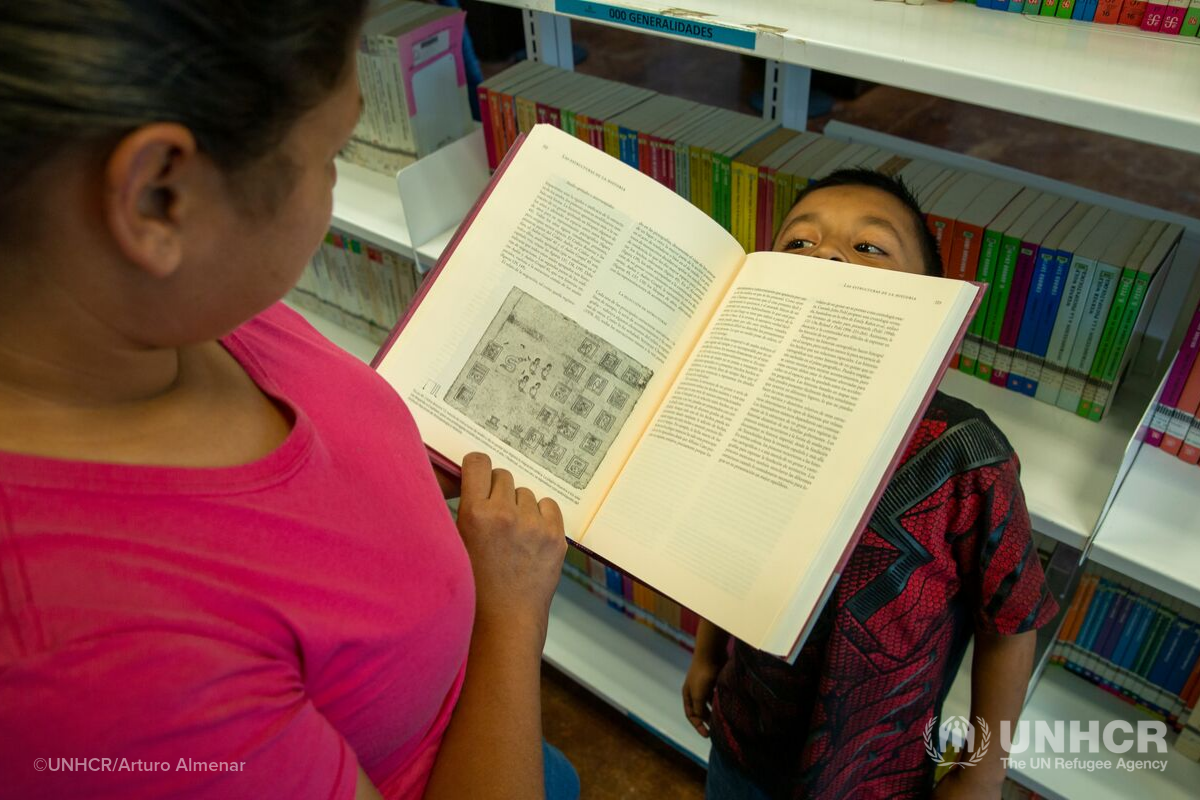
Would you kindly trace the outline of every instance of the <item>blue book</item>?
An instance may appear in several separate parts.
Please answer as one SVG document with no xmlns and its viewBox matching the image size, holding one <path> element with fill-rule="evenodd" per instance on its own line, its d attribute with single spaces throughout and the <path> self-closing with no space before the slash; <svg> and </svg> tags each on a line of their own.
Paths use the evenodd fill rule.
<svg viewBox="0 0 1200 800">
<path fill-rule="evenodd" d="M 1180 654 L 1175 663 L 1173 671 L 1166 679 L 1165 687 L 1172 695 L 1179 696 L 1182 692 L 1200 653 L 1200 627 L 1195 623 L 1189 623 L 1187 631 L 1181 637 L 1181 642 L 1178 650 Z"/>
<path fill-rule="evenodd" d="M 1029 360 L 1028 356 L 1035 354 L 1035 347 L 1046 311 L 1051 280 L 1058 253 L 1054 250 L 1040 249 L 1036 257 L 1036 266 L 1031 279 L 1030 288 L 1016 344 L 1012 367 L 1009 373 L 1007 388 L 1032 396 L 1036 391 L 1036 383 L 1027 375 L 1035 362 Z M 1061 297 L 1061 279 L 1058 292 Z"/>
<path fill-rule="evenodd" d="M 1024 0 L 1009 0 L 1006 9 L 1009 12 L 1021 13 L 1023 10 L 1025 5 Z"/>
<path fill-rule="evenodd" d="M 1138 595 L 1136 605 L 1129 623 L 1130 632 L 1116 656 L 1117 666 L 1124 670 L 1130 671 L 1140 649 L 1146 638 L 1154 612 L 1153 604 L 1146 596 Z"/>
<path fill-rule="evenodd" d="M 639 167 L 638 148 L 638 135 L 637 131 L 626 128 L 623 126 L 619 126 L 619 156 L 620 160 L 636 169 Z"/>
<path fill-rule="evenodd" d="M 605 565 L 605 570 L 607 582 L 606 587 L 611 596 L 608 599 L 608 605 L 615 609 L 623 611 L 623 603 L 615 599 L 624 597 L 623 580 L 622 575 L 619 571 L 612 567 Z"/>
<path fill-rule="evenodd" d="M 1105 660 L 1110 660 L 1128 615 L 1129 591 L 1126 586 L 1119 586 L 1114 593 L 1114 599 L 1110 607 L 1109 616 L 1102 631 L 1100 640 L 1095 648 L 1095 652 Z"/>
<path fill-rule="evenodd" d="M 1164 683 L 1173 671 L 1181 637 L 1188 622 L 1178 615 L 1164 640 L 1155 663 L 1151 669 L 1148 678 L 1149 682 L 1156 686 L 1165 688 Z"/>
</svg>

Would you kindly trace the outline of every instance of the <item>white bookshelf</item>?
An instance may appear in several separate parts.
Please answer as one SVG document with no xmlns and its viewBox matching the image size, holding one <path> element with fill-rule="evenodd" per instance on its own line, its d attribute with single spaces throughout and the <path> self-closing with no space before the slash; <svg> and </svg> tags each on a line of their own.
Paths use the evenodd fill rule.
<svg viewBox="0 0 1200 800">
<path fill-rule="evenodd" d="M 1102 422 L 1093 422 L 1056 407 L 959 372 L 948 372 L 941 384 L 942 391 L 983 409 L 1008 437 L 1021 461 L 1023 486 L 1034 529 L 1080 550 L 1096 525 L 1132 433 L 1148 401 L 1149 393 L 1127 385 L 1117 395 L 1117 402 Z"/>
<path fill-rule="evenodd" d="M 683 6 L 661 0 L 627 0 L 610 6 L 677 17 L 756 32 L 755 55 L 1057 122 L 1200 153 L 1200 84 L 1187 78 L 1200 73 L 1200 40 L 1142 34 L 1125 27 L 1074 23 L 985 10 L 959 3 L 932 3 L 922 6 L 861 0 L 691 0 Z M 541 12 L 556 12 L 557 0 L 492 0 L 500 4 Z"/>
<path fill-rule="evenodd" d="M 331 226 L 373 245 L 410 257 L 414 254 L 412 244 L 399 196 L 395 177 L 372 171 L 360 166 L 336 159 L 338 179 L 334 189 L 334 205 Z M 455 232 L 452 226 L 418 248 L 417 253 L 425 263 L 434 263 Z"/>
<path fill-rule="evenodd" d="M 1200 467 L 1186 463 L 1158 448 L 1143 445 L 1096 537 L 1089 558 L 1200 608 Z M 1200 795 L 1199 779 L 1195 785 Z"/>
<path fill-rule="evenodd" d="M 549 629 L 543 656 L 546 661 L 623 713 L 701 764 L 707 764 L 709 742 L 694 731 L 684 716 L 681 690 L 691 656 L 681 646 L 608 606 L 606 602 L 565 576 L 560 583 L 551 607 Z"/>
</svg>

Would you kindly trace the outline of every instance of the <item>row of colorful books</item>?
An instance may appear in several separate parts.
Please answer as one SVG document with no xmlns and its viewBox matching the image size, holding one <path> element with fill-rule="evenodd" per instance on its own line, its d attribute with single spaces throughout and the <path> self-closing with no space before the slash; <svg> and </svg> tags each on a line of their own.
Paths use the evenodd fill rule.
<svg viewBox="0 0 1200 800">
<path fill-rule="evenodd" d="M 532 62 L 522 62 L 484 82 L 479 89 L 489 161 L 494 169 L 517 137 L 539 122 L 558 126 L 662 182 L 724 225 L 747 250 L 768 249 L 798 190 L 839 168 L 860 167 L 898 176 L 913 190 L 941 249 L 944 276 L 987 283 L 989 291 L 952 366 L 976 377 L 1097 421 L 1107 412 L 1118 383 L 1135 353 L 1183 228 L 1067 199 L 1023 185 L 812 133 L 786 130 L 772 122 Z"/>
<path fill-rule="evenodd" d="M 351 331 L 376 343 L 382 343 L 410 303 L 418 288 L 421 276 L 411 260 L 392 252 L 374 247 L 335 230 L 331 230 L 311 260 L 289 297 L 296 305 L 315 312 Z"/>
<path fill-rule="evenodd" d="M 1171 0 L 1159 3 L 1142 0 L 966 0 L 982 8 L 1103 24 L 1131 26 L 1146 31 L 1194 38 L 1200 31 L 1200 2 L 1196 0 Z"/>
<path fill-rule="evenodd" d="M 462 49 L 465 14 L 458 9 L 407 0 L 382 0 L 372 4 L 371 14 L 364 26 L 357 53 L 358 79 L 364 106 L 357 125 L 341 156 L 347 160 L 373 170 L 393 175 L 401 168 L 470 132 L 472 126 Z"/>
<path fill-rule="evenodd" d="M 1200 611 L 1180 599 L 1138 583 L 1104 567 L 1089 565 L 1073 596 L 1051 652 L 1050 663 L 1060 665 L 1130 703 L 1135 704 L 1179 729 L 1200 698 Z"/>
<path fill-rule="evenodd" d="M 1200 305 L 1194 311 L 1179 351 L 1174 358 L 1152 417 L 1146 443 L 1160 448 L 1191 464 L 1200 463 L 1200 361 L 1197 357 L 1200 352 Z"/>
<path fill-rule="evenodd" d="M 565 575 L 605 601 L 611 608 L 652 629 L 690 651 L 694 646 L 699 619 L 696 614 L 626 574 L 596 559 L 571 544 L 568 550 L 563 569 Z"/>
</svg>

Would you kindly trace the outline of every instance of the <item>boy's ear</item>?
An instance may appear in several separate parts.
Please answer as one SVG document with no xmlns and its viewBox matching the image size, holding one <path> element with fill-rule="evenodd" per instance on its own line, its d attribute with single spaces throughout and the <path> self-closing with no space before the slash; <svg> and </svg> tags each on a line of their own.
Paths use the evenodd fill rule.
<svg viewBox="0 0 1200 800">
<path fill-rule="evenodd" d="M 198 156 L 195 138 L 187 128 L 175 123 L 155 123 L 141 127 L 122 138 L 110 154 L 105 165 L 102 210 L 104 218 L 117 246 L 129 262 L 154 277 L 167 277 L 174 273 L 183 260 L 183 214 L 191 206 L 189 190 L 194 191 Z"/>
</svg>

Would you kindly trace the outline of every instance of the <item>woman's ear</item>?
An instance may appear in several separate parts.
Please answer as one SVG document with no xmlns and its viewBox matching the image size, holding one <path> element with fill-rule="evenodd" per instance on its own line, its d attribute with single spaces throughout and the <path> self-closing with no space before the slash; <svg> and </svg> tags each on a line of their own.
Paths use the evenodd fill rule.
<svg viewBox="0 0 1200 800">
<path fill-rule="evenodd" d="M 162 278 L 172 275 L 183 261 L 183 222 L 188 211 L 193 208 L 198 187 L 196 179 L 200 160 L 194 135 L 185 127 L 175 123 L 154 123 L 137 129 L 121 139 L 109 156 L 106 164 L 102 212 L 114 241 L 127 260 L 153 277 Z"/>
</svg>

